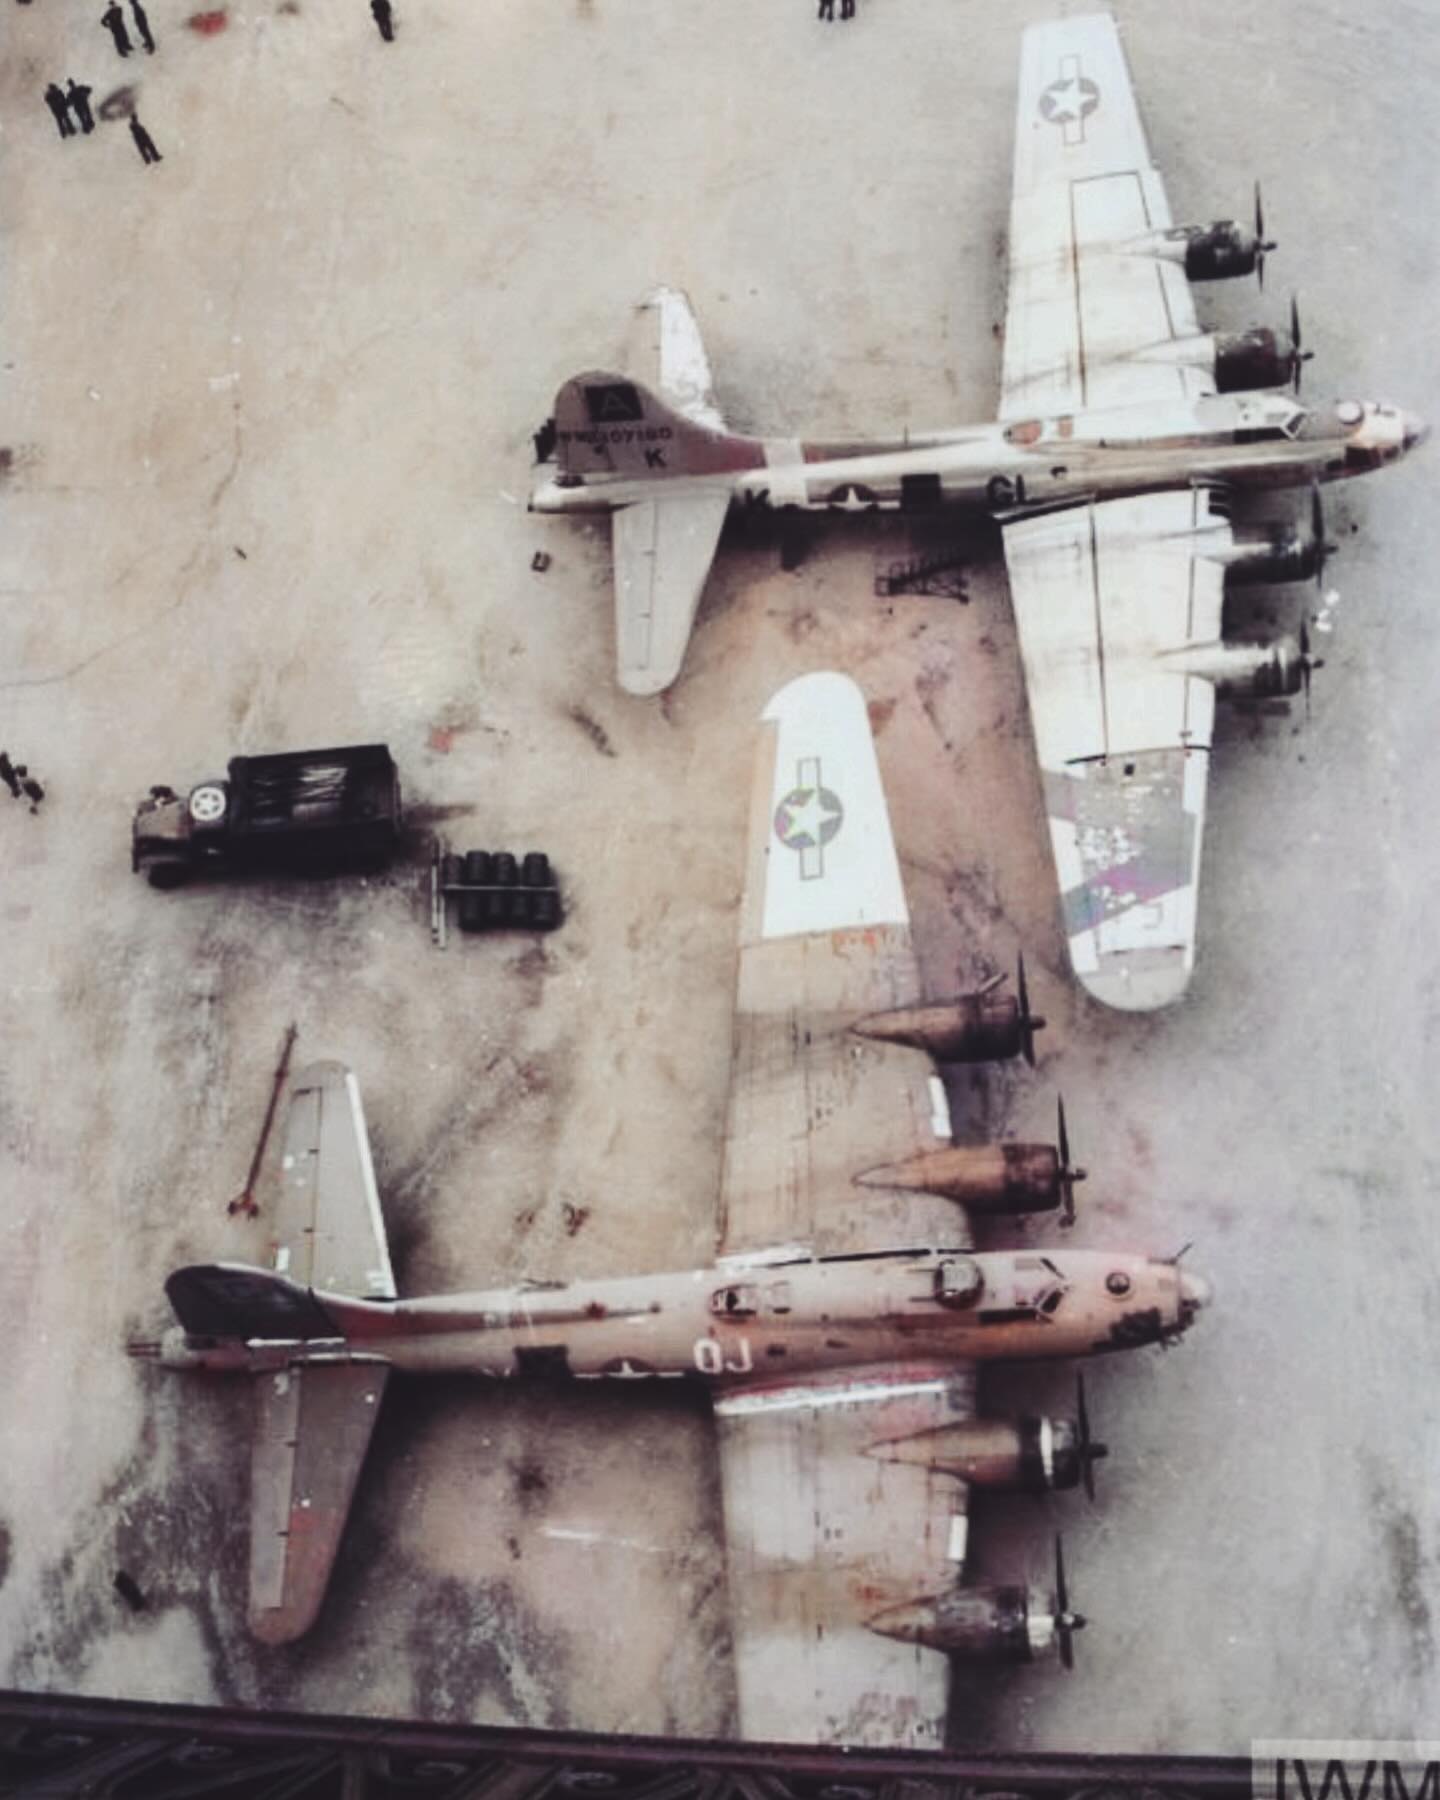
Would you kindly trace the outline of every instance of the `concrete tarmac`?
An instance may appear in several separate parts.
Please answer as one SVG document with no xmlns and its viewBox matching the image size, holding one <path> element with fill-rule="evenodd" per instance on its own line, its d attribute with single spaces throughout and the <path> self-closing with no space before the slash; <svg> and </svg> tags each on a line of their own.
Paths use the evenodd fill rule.
<svg viewBox="0 0 1440 1800">
<path fill-rule="evenodd" d="M 957 522 L 971 600 L 873 598 L 873 576 L 910 547 L 886 522 L 824 521 L 794 575 L 765 540 L 726 535 L 682 680 L 660 704 L 614 688 L 608 531 L 525 515 L 530 439 L 565 376 L 621 358 L 636 301 L 661 280 L 690 291 L 730 417 L 741 428 L 844 436 L 984 418 L 996 405 L 1019 30 L 1049 4 L 862 0 L 855 22 L 818 25 L 810 0 L 395 1 L 396 42 L 382 44 L 364 4 L 281 3 L 152 18 L 159 49 L 121 62 L 86 9 L 11 8 L 0 78 L 0 745 L 47 786 L 38 815 L 0 793 L 0 1357 L 0 1681 L 23 1688 L 617 1730 L 724 1735 L 735 1723 L 714 1443 L 698 1397 L 417 1383 L 391 1390 L 322 1621 L 294 1648 L 265 1651 L 244 1632 L 249 1395 L 131 1364 L 122 1343 L 165 1322 L 162 1278 L 185 1260 L 264 1258 L 265 1220 L 232 1219 L 284 1025 L 359 1072 L 402 1290 L 685 1266 L 712 1253 L 753 721 L 772 690 L 805 669 L 848 669 L 870 695 L 921 961 L 936 995 L 1026 958 L 1047 1028 L 1040 1069 L 968 1072 L 952 1083 L 964 1136 L 1044 1132 L 1062 1088 L 1087 1182 L 1075 1242 L 1189 1251 L 1219 1297 L 1184 1345 L 1091 1367 L 1090 1403 L 1112 1447 L 1097 1505 L 989 1499 L 976 1506 L 975 1573 L 1045 1580 L 1057 1524 L 1088 1626 L 1077 1665 L 959 1677 L 952 1736 L 973 1748 L 1244 1752 L 1253 1736 L 1409 1736 L 1437 1718 L 1439 1128 L 1430 1084 L 1440 985 L 1428 914 L 1440 881 L 1432 726 L 1438 453 L 1326 496 L 1341 604 L 1312 707 L 1222 712 L 1211 782 L 1197 980 L 1180 1008 L 1145 1019 L 1102 1012 L 1069 982 L 1004 574 L 995 537 Z M 1440 415 L 1433 333 L 1440 15 L 1420 4 L 1121 5 L 1137 91 L 1177 219 L 1244 216 L 1258 174 L 1277 251 L 1267 281 L 1202 290 L 1203 318 L 1232 329 L 1303 306 L 1306 396 L 1376 395 Z M 147 786 L 218 773 L 231 753 L 383 738 L 413 804 L 462 846 L 548 850 L 572 910 L 558 936 L 429 943 L 418 862 L 373 882 L 209 885 L 163 896 L 127 872 L 128 818 Z M 96 133 L 61 142 L 40 96 L 71 73 L 95 87 Z M 1069 1370 L 987 1378 L 991 1410 L 1066 1403 Z M 1235 616 L 1291 628 L 1306 596 L 1276 589 Z M 165 160 L 142 165 L 124 121 L 134 105 Z M 132 1613 L 111 1587 L 121 1568 L 149 1599 Z"/>
</svg>

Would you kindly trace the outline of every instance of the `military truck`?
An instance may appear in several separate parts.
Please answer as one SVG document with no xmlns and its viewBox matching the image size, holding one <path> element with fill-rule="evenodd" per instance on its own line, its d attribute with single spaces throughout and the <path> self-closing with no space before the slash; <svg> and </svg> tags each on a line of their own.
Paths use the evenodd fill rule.
<svg viewBox="0 0 1440 1800">
<path fill-rule="evenodd" d="M 386 744 L 367 744 L 232 758 L 225 778 L 201 781 L 182 796 L 168 786 L 155 786 L 137 808 L 132 827 L 132 868 L 160 889 L 177 887 L 198 873 L 248 871 L 315 874 L 384 868 L 401 846 L 401 801 L 397 768 Z"/>
</svg>

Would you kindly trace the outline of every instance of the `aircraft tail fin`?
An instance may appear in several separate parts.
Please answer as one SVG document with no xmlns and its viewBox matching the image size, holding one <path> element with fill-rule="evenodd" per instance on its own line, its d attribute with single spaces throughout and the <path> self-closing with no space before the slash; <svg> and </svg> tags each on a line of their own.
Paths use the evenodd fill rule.
<svg viewBox="0 0 1440 1800">
<path fill-rule="evenodd" d="M 681 405 L 660 396 L 629 376 L 594 370 L 571 378 L 557 392 L 554 411 L 557 468 L 561 476 L 588 477 L 597 475 L 648 478 L 721 474 L 766 465 L 762 440 L 731 433 L 683 410 Z"/>
<path fill-rule="evenodd" d="M 654 379 L 666 401 L 691 421 L 723 433 L 727 425 L 715 397 L 713 378 L 698 323 L 687 295 L 682 290 L 661 286 L 652 291 L 636 311 L 641 337 L 633 362 L 627 356 L 627 366 L 634 367 L 644 379 Z"/>
<path fill-rule="evenodd" d="M 179 1323 L 189 1336 L 228 1339 L 292 1339 L 333 1338 L 343 1335 L 338 1323 L 310 1290 L 276 1273 L 244 1264 L 187 1265 L 171 1274 L 164 1287 Z"/>
</svg>

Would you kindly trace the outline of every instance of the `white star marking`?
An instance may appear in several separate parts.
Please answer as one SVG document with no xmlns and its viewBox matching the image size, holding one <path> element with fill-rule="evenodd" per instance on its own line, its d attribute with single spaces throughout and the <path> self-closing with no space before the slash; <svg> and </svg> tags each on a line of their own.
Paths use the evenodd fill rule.
<svg viewBox="0 0 1440 1800">
<path fill-rule="evenodd" d="M 785 841 L 792 846 L 798 847 L 797 840 L 800 835 L 808 835 L 813 846 L 818 848 L 822 842 L 822 828 L 828 822 L 836 821 L 841 813 L 824 799 L 820 789 L 811 789 L 809 796 L 801 806 L 787 805 L 787 825 Z"/>
<path fill-rule="evenodd" d="M 1044 92 L 1043 101 L 1046 116 L 1050 121 L 1061 122 L 1079 119 L 1095 104 L 1094 95 L 1078 76 L 1054 84 Z"/>
</svg>

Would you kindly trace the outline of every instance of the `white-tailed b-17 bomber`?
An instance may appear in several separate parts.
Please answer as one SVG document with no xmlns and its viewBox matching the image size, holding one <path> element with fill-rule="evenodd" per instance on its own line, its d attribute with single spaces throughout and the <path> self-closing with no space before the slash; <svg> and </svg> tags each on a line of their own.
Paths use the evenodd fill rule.
<svg viewBox="0 0 1440 1800">
<path fill-rule="evenodd" d="M 699 1269 L 398 1299 L 355 1076 L 338 1063 L 316 1063 L 293 1081 L 273 1208 L 271 1268 L 216 1264 L 179 1269 L 166 1284 L 179 1327 L 130 1349 L 173 1368 L 242 1372 L 256 1379 L 249 1608 L 252 1631 L 272 1644 L 303 1635 L 319 1610 L 381 1398 L 391 1373 L 548 1374 L 587 1380 L 700 1380 L 711 1392 L 718 1424 L 741 1726 L 746 1737 L 937 1746 L 943 1739 L 951 1655 L 1025 1658 L 1057 1645 L 1067 1665 L 1076 1628 L 1058 1552 L 1055 1594 L 963 1584 L 971 1487 L 1045 1490 L 1089 1481 L 1095 1456 L 1082 1399 L 1077 1420 L 978 1418 L 977 1371 L 987 1361 L 1083 1356 L 1173 1341 L 1209 1298 L 1204 1280 L 1169 1260 L 1105 1249 L 976 1249 L 973 1217 L 1070 1207 L 1075 1180 L 1062 1114 L 1059 1146 L 955 1146 L 936 1056 L 968 1061 L 1027 1052 L 1035 1028 L 1023 982 L 926 1007 L 865 702 L 848 677 L 818 673 L 791 683 L 767 707 L 752 799 L 716 1262 Z"/>
<path fill-rule="evenodd" d="M 997 420 L 886 439 L 834 442 L 743 436 L 725 427 L 688 303 L 668 289 L 655 296 L 659 395 L 625 375 L 591 371 L 563 384 L 544 438 L 555 459 L 531 494 L 537 512 L 613 514 L 619 681 L 632 694 L 656 694 L 677 677 L 724 520 L 732 508 L 900 512 L 922 518 L 954 504 L 992 515 L 1002 530 L 1072 965 L 1088 992 L 1111 1006 L 1148 1010 L 1179 998 L 1193 971 L 1196 892 L 1215 695 L 1288 695 L 1307 687 L 1313 666 L 1308 629 L 1273 643 L 1225 642 L 1221 629 L 1225 581 L 1294 581 L 1321 572 L 1326 552 L 1318 486 L 1394 463 L 1427 435 L 1417 417 L 1383 401 L 1300 404 L 1300 318 L 1292 300 L 1289 334 L 1262 327 L 1233 335 L 1200 330 L 1190 283 L 1262 272 L 1269 250 L 1257 186 L 1254 222 L 1175 227 L 1142 127 L 1114 19 L 1105 13 L 1036 25 L 1023 34 L 1001 399 Z M 1311 530 L 1230 522 L 1236 495 L 1283 486 L 1311 488 Z"/>
</svg>

